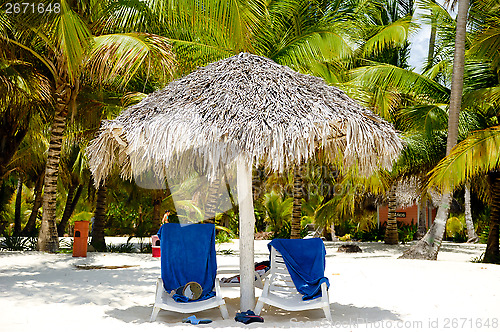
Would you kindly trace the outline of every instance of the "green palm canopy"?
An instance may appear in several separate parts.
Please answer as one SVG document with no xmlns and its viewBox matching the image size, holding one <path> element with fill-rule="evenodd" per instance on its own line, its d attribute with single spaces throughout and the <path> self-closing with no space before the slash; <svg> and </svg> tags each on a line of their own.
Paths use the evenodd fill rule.
<svg viewBox="0 0 500 332">
<path fill-rule="evenodd" d="M 139 103 L 125 110 L 115 119 L 103 123 L 98 137 L 94 139 L 87 151 L 89 162 L 96 184 L 105 180 L 114 164 L 120 164 L 123 178 L 130 179 L 152 169 L 159 176 L 165 176 L 165 167 L 173 163 L 190 162 L 182 159 L 185 151 L 190 151 L 189 158 L 194 154 L 203 157 L 205 170 L 210 174 L 216 172 L 216 165 L 228 165 L 242 150 L 249 164 L 256 161 L 262 162 L 272 171 L 281 171 L 299 161 L 308 159 L 319 148 L 323 148 L 333 160 L 341 154 L 348 165 L 357 164 L 362 173 L 370 173 L 380 167 L 389 168 L 402 148 L 402 141 L 390 124 L 359 105 L 339 89 L 328 85 L 320 78 L 298 73 L 269 59 L 245 53 L 213 63 L 171 83 L 165 88 L 149 95 Z"/>
<path fill-rule="evenodd" d="M 89 165 L 97 185 L 104 181 L 114 164 L 119 163 L 124 178 L 140 177 L 152 170 L 160 179 L 166 175 L 166 169 L 174 164 L 176 169 L 183 169 L 182 165 L 190 165 L 195 160 L 202 161 L 199 169 L 213 176 L 221 165 L 226 166 L 236 159 L 240 238 L 240 308 L 242 312 L 254 308 L 254 228 L 255 222 L 252 195 L 252 163 L 262 162 L 271 170 L 279 171 L 308 158 L 321 148 L 333 159 L 342 156 L 347 164 L 357 164 L 361 172 L 369 173 L 380 167 L 390 167 L 402 148 L 402 141 L 390 124 L 360 106 L 339 89 L 327 85 L 322 79 L 298 73 L 269 59 L 245 53 L 207 65 L 157 91 L 123 112 L 114 120 L 103 123 L 98 137 L 94 139 L 87 151 Z"/>
</svg>

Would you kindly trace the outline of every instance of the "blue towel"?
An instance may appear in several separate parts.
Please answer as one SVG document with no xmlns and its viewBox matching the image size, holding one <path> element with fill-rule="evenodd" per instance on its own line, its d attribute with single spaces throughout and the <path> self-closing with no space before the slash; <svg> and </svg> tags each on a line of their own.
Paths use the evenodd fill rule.
<svg viewBox="0 0 500 332">
<path fill-rule="evenodd" d="M 161 275 L 165 289 L 168 293 L 190 282 L 196 282 L 200 284 L 202 288 L 202 295 L 195 301 L 205 300 L 215 296 L 214 288 L 217 269 L 215 243 L 215 228 L 214 224 L 181 224 L 169 223 L 163 225 L 157 233 L 160 239 L 161 255 Z M 176 294 L 173 297 L 176 302 L 185 302 L 190 301 L 186 296 Z"/>
<path fill-rule="evenodd" d="M 326 252 L 324 244 L 322 240 L 318 238 L 310 239 L 274 239 L 268 244 L 268 248 L 271 252 L 272 245 L 282 256 L 296 288 L 298 292 L 303 295 L 302 300 L 310 300 L 321 296 L 321 284 L 326 281 L 328 288 L 330 284 L 328 278 L 324 276 L 325 266 L 325 258 Z"/>
</svg>

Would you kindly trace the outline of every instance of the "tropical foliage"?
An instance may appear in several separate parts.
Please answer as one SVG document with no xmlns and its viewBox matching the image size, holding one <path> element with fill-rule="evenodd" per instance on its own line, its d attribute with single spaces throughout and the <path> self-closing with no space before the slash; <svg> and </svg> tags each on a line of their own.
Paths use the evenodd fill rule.
<svg viewBox="0 0 500 332">
<path fill-rule="evenodd" d="M 133 181 L 125 181 L 113 170 L 104 189 L 96 189 L 85 156 L 88 143 L 95 135 L 101 120 L 114 118 L 126 107 L 137 103 L 150 93 L 163 87 L 173 78 L 183 77 L 200 66 L 244 52 L 264 56 L 300 72 L 321 77 L 394 125 L 404 138 L 405 148 L 392 171 L 379 173 L 366 180 L 354 169 L 348 169 L 319 155 L 300 165 L 290 165 L 279 174 L 261 172 L 254 180 L 254 196 L 258 231 L 286 229 L 313 223 L 326 237 L 332 229 L 337 235 L 381 241 L 383 231 L 374 226 L 373 215 L 376 204 L 394 199 L 393 186 L 411 176 L 421 184 L 419 202 L 427 200 L 437 191 L 454 195 L 454 202 L 461 202 L 465 184 L 470 184 L 473 202 L 472 211 L 477 232 L 489 244 L 485 261 L 498 261 L 498 224 L 500 216 L 499 159 L 500 130 L 498 117 L 500 101 L 500 8 L 496 0 L 481 0 L 470 3 L 464 46 L 465 51 L 463 91 L 456 97 L 462 101 L 457 118 L 457 146 L 446 155 L 450 107 L 454 54 L 457 23 L 445 7 L 433 1 L 357 0 L 340 1 L 304 0 L 259 0 L 224 2 L 216 0 L 74 1 L 62 0 L 59 12 L 7 14 L 3 6 L 0 13 L 0 231 L 10 235 L 39 236 L 39 249 L 57 251 L 57 236 L 70 232 L 73 220 L 96 218 L 97 231 L 104 235 L 128 235 L 147 236 L 158 227 L 160 211 L 173 210 L 172 220 L 179 218 L 204 219 L 208 212 L 204 199 L 185 197 L 174 202 L 175 186 L 157 191 L 141 188 Z M 419 23 L 432 26 L 428 55 L 422 70 L 410 67 L 411 35 L 420 29 Z M 238 211 L 231 192 L 231 207 L 214 207 L 219 212 L 212 220 L 237 234 Z M 409 240 L 415 229 L 406 227 L 398 230 L 393 219 L 391 243 Z M 454 212 L 449 232 L 461 225 L 462 209 Z M 227 189 L 221 181 L 218 194 Z M 13 247 L 18 238 L 10 238 Z"/>
</svg>

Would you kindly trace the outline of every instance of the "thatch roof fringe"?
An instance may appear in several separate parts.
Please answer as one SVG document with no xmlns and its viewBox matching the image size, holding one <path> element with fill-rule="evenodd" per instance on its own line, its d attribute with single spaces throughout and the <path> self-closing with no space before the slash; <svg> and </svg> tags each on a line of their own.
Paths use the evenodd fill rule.
<svg viewBox="0 0 500 332">
<path fill-rule="evenodd" d="M 336 87 L 329 86 L 320 78 L 298 73 L 263 57 L 243 53 L 236 56 L 213 63 L 171 83 L 165 89 L 154 92 L 137 104 L 126 109 L 114 120 L 104 123 L 98 136 L 88 148 L 89 162 L 96 183 L 103 181 L 116 161 L 122 166 L 122 176 L 129 178 L 152 169 L 160 176 L 164 175 L 166 166 L 173 162 L 181 164 L 192 162 L 193 155 L 200 157 L 204 162 L 203 168 L 210 174 L 214 174 L 221 163 L 226 164 L 243 151 L 249 161 L 263 160 L 268 169 L 282 171 L 297 162 L 309 159 L 318 147 L 324 147 L 335 159 L 337 152 L 342 151 L 346 164 L 357 164 L 362 172 L 368 173 L 378 167 L 390 167 L 402 148 L 402 142 L 391 125 L 361 106 Z"/>
</svg>

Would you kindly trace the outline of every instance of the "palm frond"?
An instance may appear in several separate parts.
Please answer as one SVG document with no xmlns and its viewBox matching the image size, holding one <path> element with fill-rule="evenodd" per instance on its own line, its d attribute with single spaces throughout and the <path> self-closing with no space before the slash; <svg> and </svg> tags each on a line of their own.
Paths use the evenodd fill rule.
<svg viewBox="0 0 500 332">
<path fill-rule="evenodd" d="M 391 88 L 395 88 L 400 92 L 411 95 L 422 100 L 430 99 L 434 102 L 448 103 L 449 97 L 449 89 L 430 79 L 420 74 L 388 64 L 376 64 L 372 66 L 366 66 L 357 68 L 351 71 L 353 78 L 353 82 L 365 86 L 375 87 L 382 90 L 387 90 Z"/>
<path fill-rule="evenodd" d="M 484 24 L 484 28 L 475 36 L 473 44 L 468 53 L 469 54 L 482 58 L 490 59 L 492 62 L 492 66 L 496 68 L 500 68 L 500 58 L 498 50 L 500 49 L 500 15 L 497 13 L 496 17 L 492 17 Z"/>
<path fill-rule="evenodd" d="M 439 61 L 422 73 L 422 75 L 429 78 L 429 79 L 436 80 L 437 77 L 442 75 L 452 69 L 452 64 L 450 60 L 446 59 L 447 60 L 443 60 Z"/>
<path fill-rule="evenodd" d="M 89 59 L 86 64 L 87 71 L 91 78 L 105 84 L 115 84 L 123 88 L 137 73 L 144 66 L 147 73 L 159 73 L 160 76 L 155 78 L 161 82 L 165 83 L 172 77 L 175 66 L 175 60 L 170 45 L 165 38 L 156 35 L 144 34 L 131 33 L 127 34 L 115 34 L 99 36 L 94 38 L 94 45 L 90 53 Z"/>
<path fill-rule="evenodd" d="M 61 0 L 61 10 L 60 15 L 55 19 L 56 36 L 59 50 L 63 55 L 69 78 L 72 83 L 78 76 L 83 64 L 84 57 L 87 53 L 90 44 L 91 34 L 86 25 L 76 13 L 72 11 L 66 0 Z"/>
<path fill-rule="evenodd" d="M 446 130 L 447 128 L 448 117 L 447 104 L 425 104 L 421 103 L 411 107 L 403 108 L 398 111 L 397 117 L 402 126 L 400 129 L 406 131 L 413 131 L 417 130 L 424 131 L 429 137 L 437 130 Z"/>
<path fill-rule="evenodd" d="M 492 87 L 484 88 L 469 92 L 465 95 L 463 99 L 463 103 L 464 107 L 472 107 L 476 106 L 484 110 L 491 108 L 494 112 L 500 103 L 500 86 L 494 86 Z"/>
<path fill-rule="evenodd" d="M 472 177 L 487 173 L 498 168 L 500 163 L 500 126 L 496 126 L 485 130 L 476 131 L 463 141 L 456 145 L 452 150 L 448 156 L 441 160 L 437 166 L 429 173 L 429 178 L 428 187 L 434 186 L 440 188 L 444 191 L 450 191 Z"/>
<path fill-rule="evenodd" d="M 411 18 L 404 18 L 384 27 L 377 33 L 373 36 L 367 40 L 363 47 L 363 53 L 365 57 L 372 55 L 376 55 L 385 49 L 403 45 L 407 41 L 411 26 L 412 28 Z"/>
</svg>

